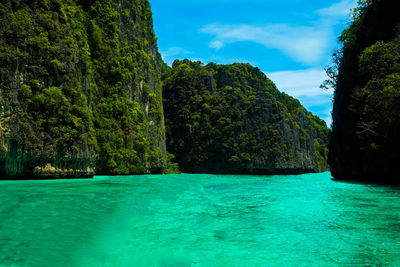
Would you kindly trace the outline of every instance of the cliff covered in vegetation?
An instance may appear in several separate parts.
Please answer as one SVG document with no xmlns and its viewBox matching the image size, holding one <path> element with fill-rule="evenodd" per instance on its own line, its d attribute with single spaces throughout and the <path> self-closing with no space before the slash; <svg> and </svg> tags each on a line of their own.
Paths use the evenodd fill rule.
<svg viewBox="0 0 400 267">
<path fill-rule="evenodd" d="M 359 7 L 354 10 L 354 18 L 350 27 L 344 31 L 340 39 L 343 44 L 343 48 L 335 54 L 335 65 L 331 72 L 333 78 L 330 82 L 335 88 L 333 116 L 332 137 L 330 146 L 329 161 L 333 176 L 338 179 L 348 179 L 369 180 L 391 182 L 399 182 L 400 172 L 400 142 L 399 138 L 400 130 L 400 7 L 400 1 L 390 0 L 359 1 Z"/>
<path fill-rule="evenodd" d="M 204 66 L 199 62 L 184 61 L 175 60 L 172 69 L 168 70 L 164 77 L 163 94 L 166 122 L 167 144 L 168 151 L 173 154 L 183 172 L 275 174 L 315 172 L 327 170 L 327 143 L 329 131 L 325 123 L 302 107 L 298 100 L 278 91 L 275 85 L 258 69 L 247 64 L 217 65 L 213 63 Z"/>
<path fill-rule="evenodd" d="M 106 174 L 129 174 L 153 172 L 162 172 L 166 165 L 166 157 L 161 77 L 162 60 L 158 52 L 155 35 L 153 30 L 151 9 L 147 0 L 64 0 L 35 0 L 23 1 L 7 0 L 0 2 L 0 177 L 78 177 L 91 176 L 95 173 Z"/>
</svg>

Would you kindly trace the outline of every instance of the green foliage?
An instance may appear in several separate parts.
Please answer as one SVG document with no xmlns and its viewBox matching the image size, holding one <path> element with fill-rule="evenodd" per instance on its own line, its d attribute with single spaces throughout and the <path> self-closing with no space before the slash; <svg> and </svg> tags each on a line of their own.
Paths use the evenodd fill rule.
<svg viewBox="0 0 400 267">
<path fill-rule="evenodd" d="M 399 63 L 400 55 L 397 53 L 400 49 L 399 45 L 400 43 L 395 41 L 388 43 L 382 41 L 378 41 L 377 43 L 371 46 L 366 48 L 362 53 L 359 58 L 359 70 L 365 80 L 375 79 L 380 77 L 384 77 L 393 73 L 400 73 L 400 61 Z"/>
<path fill-rule="evenodd" d="M 165 173 L 168 174 L 179 174 L 182 172 L 180 172 L 178 163 L 175 163 L 174 160 L 175 156 L 167 152 L 167 168 L 165 169 Z"/>
<path fill-rule="evenodd" d="M 145 116 L 138 103 L 117 95 L 108 98 L 103 98 L 101 103 L 98 104 L 95 114 L 96 127 L 97 131 L 97 137 L 100 144 L 100 155 L 99 164 L 100 172 L 107 172 L 124 174 L 135 173 L 146 173 L 145 159 L 147 150 L 149 145 L 143 129 L 145 126 Z"/>
<path fill-rule="evenodd" d="M 22 97 L 27 98 L 31 98 L 32 96 L 32 91 L 30 86 L 28 85 L 23 84 L 21 87 L 21 91 Z"/>
</svg>

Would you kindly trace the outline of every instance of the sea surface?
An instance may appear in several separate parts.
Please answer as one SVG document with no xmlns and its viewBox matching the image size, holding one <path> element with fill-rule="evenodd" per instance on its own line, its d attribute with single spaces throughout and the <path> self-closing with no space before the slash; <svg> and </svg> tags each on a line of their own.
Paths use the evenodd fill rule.
<svg viewBox="0 0 400 267">
<path fill-rule="evenodd" d="M 331 180 L 330 173 L 293 176 L 197 175 L 192 174 L 107 177 L 96 177 L 91 180 L 20 181 L 0 181 L 0 266 L 169 266 L 381 266 L 400 266 L 400 187 L 395 187 L 337 182 Z"/>
</svg>

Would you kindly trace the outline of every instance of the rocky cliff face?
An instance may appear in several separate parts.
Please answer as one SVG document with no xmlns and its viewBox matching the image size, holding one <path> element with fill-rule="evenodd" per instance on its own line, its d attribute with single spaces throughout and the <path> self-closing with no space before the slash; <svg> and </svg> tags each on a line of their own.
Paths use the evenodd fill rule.
<svg viewBox="0 0 400 267">
<path fill-rule="evenodd" d="M 158 51 L 152 24 L 151 10 L 147 0 L 131 0 L 65 1 L 51 0 L 16 1 L 10 0 L 0 2 L 0 177 L 5 178 L 30 177 L 34 178 L 91 176 L 95 173 L 114 174 L 160 172 L 166 167 L 166 155 L 163 110 L 161 96 L 161 73 L 162 61 Z"/>
<path fill-rule="evenodd" d="M 377 0 L 373 1 L 360 1 L 360 6 L 356 10 L 353 22 L 349 28 L 344 31 L 340 39 L 343 43 L 343 49 L 337 54 L 338 74 L 336 81 L 333 115 L 332 136 L 330 145 L 329 160 L 333 176 L 338 179 L 351 180 L 370 180 L 382 182 L 399 182 L 400 172 L 399 164 L 400 158 L 400 143 L 398 138 L 400 121 L 399 111 L 400 95 L 400 37 L 399 32 L 400 18 L 398 14 L 400 9 L 400 2 L 392 0 Z"/>
<path fill-rule="evenodd" d="M 305 110 L 298 101 L 278 91 L 273 83 L 258 69 L 247 64 L 217 65 L 212 63 L 202 67 L 201 62 L 181 61 L 177 60 L 165 76 L 163 93 L 166 116 L 167 148 L 176 158 L 182 171 L 187 172 L 229 173 L 272 174 L 293 174 L 309 172 L 315 172 L 327 170 L 327 146 L 328 130 L 325 123 Z"/>
</svg>

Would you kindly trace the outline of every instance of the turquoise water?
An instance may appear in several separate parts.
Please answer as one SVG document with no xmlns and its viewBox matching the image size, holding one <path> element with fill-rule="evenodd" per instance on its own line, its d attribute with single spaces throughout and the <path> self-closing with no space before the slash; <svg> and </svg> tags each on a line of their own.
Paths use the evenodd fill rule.
<svg viewBox="0 0 400 267">
<path fill-rule="evenodd" d="M 294 176 L 243 176 L 187 175 L 116 177 L 97 177 L 92 180 L 85 180 L 0 182 L 0 266 L 280 266 L 366 266 L 400 266 L 400 188 L 333 182 L 329 173 Z"/>
</svg>

